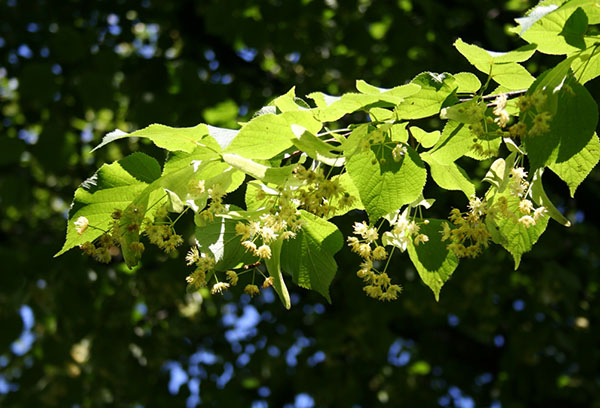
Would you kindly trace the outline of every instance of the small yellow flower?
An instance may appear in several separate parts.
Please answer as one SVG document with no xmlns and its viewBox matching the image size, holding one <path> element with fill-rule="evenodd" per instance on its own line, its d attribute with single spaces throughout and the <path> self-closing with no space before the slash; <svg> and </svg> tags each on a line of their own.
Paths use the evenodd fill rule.
<svg viewBox="0 0 600 408">
<path fill-rule="evenodd" d="M 384 247 L 380 246 L 377 246 L 373 251 L 373 259 L 376 260 L 386 260 L 388 255 Z"/>
<path fill-rule="evenodd" d="M 221 294 L 231 286 L 228 283 L 224 282 L 219 282 L 215 284 L 214 284 L 211 290 L 211 294 Z"/>
<path fill-rule="evenodd" d="M 415 245 L 420 245 L 418 244 L 424 243 L 429 241 L 429 237 L 427 235 L 423 234 L 420 234 L 415 237 L 414 242 Z"/>
<path fill-rule="evenodd" d="M 519 210 L 521 213 L 529 215 L 533 209 L 533 204 L 530 200 L 526 199 L 524 199 L 519 202 Z"/>
<path fill-rule="evenodd" d="M 368 231 L 369 227 L 364 221 L 360 223 L 356 222 L 355 222 L 353 227 L 355 236 L 356 235 L 361 235 L 364 239 L 364 234 Z"/>
<path fill-rule="evenodd" d="M 442 225 L 443 230 L 439 232 L 443 235 L 442 236 L 441 240 L 444 241 L 445 241 L 451 238 L 451 231 L 452 231 L 448 223 L 447 222 L 443 222 Z"/>
<path fill-rule="evenodd" d="M 96 248 L 93 243 L 92 243 L 88 241 L 79 246 L 83 253 L 89 256 L 94 256 L 96 252 Z"/>
<path fill-rule="evenodd" d="M 546 208 L 542 206 L 534 210 L 534 214 L 533 217 L 535 221 L 539 220 L 540 218 L 544 216 L 547 212 Z"/>
<path fill-rule="evenodd" d="M 523 225 L 527 228 L 529 228 L 534 225 L 536 224 L 536 222 L 534 218 L 528 215 L 525 215 L 520 218 L 519 218 L 518 222 Z"/>
<path fill-rule="evenodd" d="M 232 270 L 227 270 L 226 273 L 227 278 L 231 285 L 231 286 L 235 286 L 238 282 L 239 278 L 237 273 L 236 272 Z"/>
<path fill-rule="evenodd" d="M 110 253 L 108 249 L 104 247 L 98 247 L 96 251 L 94 256 L 97 261 L 103 263 L 108 263 L 111 261 L 111 257 Z"/>
<path fill-rule="evenodd" d="M 242 240 L 247 240 L 250 236 L 250 229 L 248 225 L 244 223 L 240 222 L 238 222 L 235 227 L 236 233 L 238 235 L 240 235 Z"/>
<path fill-rule="evenodd" d="M 205 185 L 205 180 L 199 180 L 196 182 L 192 182 L 190 186 L 190 188 L 191 192 L 197 194 L 195 195 L 199 195 L 203 194 L 206 190 Z"/>
<path fill-rule="evenodd" d="M 245 286 L 244 291 L 247 294 L 252 297 L 259 294 L 260 292 L 260 291 L 257 285 L 251 284 L 249 284 Z"/>
<path fill-rule="evenodd" d="M 271 286 L 273 286 L 273 281 L 274 283 L 273 277 L 269 277 L 264 280 L 262 287 L 266 289 L 267 288 Z"/>
<path fill-rule="evenodd" d="M 215 265 L 215 261 L 213 257 L 211 255 L 201 254 L 200 253 L 200 257 L 197 263 L 198 268 L 205 271 L 208 271 L 213 269 Z"/>
<path fill-rule="evenodd" d="M 366 243 L 361 243 L 363 244 L 359 244 L 356 251 L 361 257 L 366 258 L 370 257 L 371 253 L 371 249 L 370 245 Z"/>
<path fill-rule="evenodd" d="M 76 232 L 80 235 L 84 233 L 88 226 L 89 222 L 87 218 L 83 216 L 81 216 L 77 218 L 77 219 L 74 223 L 74 224 L 76 228 Z"/>
<path fill-rule="evenodd" d="M 264 244 L 263 243 L 256 251 L 256 255 L 261 258 L 266 259 L 270 259 L 271 257 L 271 249 L 268 245 Z"/>
<path fill-rule="evenodd" d="M 363 234 L 363 238 L 369 243 L 371 243 L 375 241 L 379 238 L 377 231 L 375 228 L 368 228 L 366 232 Z"/>
<path fill-rule="evenodd" d="M 190 250 L 187 254 L 185 260 L 186 258 L 186 263 L 188 266 L 193 264 L 197 262 L 200 258 L 200 255 L 197 247 L 195 246 L 190 249 Z"/>
<path fill-rule="evenodd" d="M 296 237 L 296 233 L 292 231 L 285 231 L 281 233 L 281 238 L 285 240 L 292 239 Z"/>
<path fill-rule="evenodd" d="M 511 169 L 511 176 L 514 178 L 521 180 L 526 179 L 528 174 L 527 171 L 525 171 L 523 167 L 517 167 Z"/>
<path fill-rule="evenodd" d="M 273 228 L 268 226 L 267 226 L 260 228 L 260 234 L 263 239 L 263 242 L 268 243 L 269 243 L 275 240 L 278 236 L 275 232 Z"/>
<path fill-rule="evenodd" d="M 473 195 L 470 198 L 468 206 L 472 213 L 477 215 L 478 216 L 485 214 L 486 210 L 485 202 Z"/>
<path fill-rule="evenodd" d="M 257 248 L 253 241 L 249 241 L 248 240 L 246 241 L 241 242 L 241 245 L 248 251 L 252 251 L 250 252 L 256 253 Z"/>
<path fill-rule="evenodd" d="M 398 144 L 393 148 L 392 152 L 393 160 L 398 163 L 407 152 L 407 147 L 400 144 Z"/>
<path fill-rule="evenodd" d="M 144 250 L 145 249 L 143 243 L 137 241 L 135 242 L 131 242 L 129 246 L 130 249 L 135 252 L 142 253 Z"/>
</svg>

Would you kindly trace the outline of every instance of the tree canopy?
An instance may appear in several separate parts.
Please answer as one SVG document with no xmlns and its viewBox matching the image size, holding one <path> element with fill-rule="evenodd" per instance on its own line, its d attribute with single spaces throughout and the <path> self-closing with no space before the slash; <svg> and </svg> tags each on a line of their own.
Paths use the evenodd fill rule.
<svg viewBox="0 0 600 408">
<path fill-rule="evenodd" d="M 395 303 L 381 303 L 364 296 L 356 274 L 357 256 L 333 243 L 337 272 L 326 295 L 289 286 L 290 311 L 283 309 L 271 288 L 252 300 L 241 292 L 212 296 L 206 290 L 186 292 L 185 245 L 169 255 L 149 246 L 140 264 L 131 270 L 123 263 L 98 264 L 74 251 L 52 260 L 64 237 L 64 227 L 73 191 L 100 166 L 117 160 L 125 167 L 143 163 L 145 175 L 162 172 L 144 157 L 168 157 L 143 136 L 112 144 L 90 153 L 106 133 L 116 128 L 129 132 L 157 122 L 172 127 L 194 126 L 201 122 L 220 128 L 236 128 L 269 101 L 294 87 L 297 95 L 319 92 L 335 95 L 354 91 L 356 78 L 381 88 L 402 85 L 423 71 L 460 72 L 486 64 L 476 46 L 505 52 L 527 44 L 509 29 L 530 5 L 526 2 L 399 2 L 233 1 L 154 3 L 149 1 L 69 2 L 29 2 L 12 0 L 0 5 L 1 164 L 0 195 L 3 270 L 0 276 L 0 402 L 5 406 L 122 406 L 208 405 L 219 406 L 368 406 L 384 404 L 418 406 L 593 406 L 599 395 L 595 299 L 598 286 L 598 226 L 594 199 L 599 198 L 597 169 L 575 192 L 549 171 L 544 176 L 546 192 L 570 229 L 553 222 L 515 271 L 513 255 L 489 250 L 476 259 L 463 260 L 437 303 L 407 257 L 392 257 L 389 271 L 406 288 Z M 595 19 L 573 8 L 561 44 L 545 44 L 535 30 L 522 38 L 552 55 L 582 44 L 581 22 Z M 440 193 L 429 184 L 424 193 L 434 194 L 440 207 L 464 206 L 465 191 Z M 535 77 L 558 63 L 555 57 L 537 54 L 523 65 Z M 345 237 L 365 214 L 354 212 L 334 221 Z M 540 153 L 529 160 L 545 164 L 554 153 L 530 140 L 526 148 Z M 194 236 L 194 216 L 183 214 L 177 229 Z M 152 180 L 118 178 L 127 193 Z M 474 163 L 468 170 L 482 179 L 488 168 Z M 369 216 L 385 215 L 385 208 L 372 204 Z M 598 94 L 594 80 L 585 85 L 594 100 Z M 567 119 L 586 110 L 576 107 L 564 114 Z M 355 173 L 363 172 L 369 164 L 358 162 Z M 567 83 L 575 94 L 582 93 L 576 84 Z M 259 152 L 249 159 L 269 159 Z M 547 2 L 553 12 L 558 2 Z"/>
</svg>

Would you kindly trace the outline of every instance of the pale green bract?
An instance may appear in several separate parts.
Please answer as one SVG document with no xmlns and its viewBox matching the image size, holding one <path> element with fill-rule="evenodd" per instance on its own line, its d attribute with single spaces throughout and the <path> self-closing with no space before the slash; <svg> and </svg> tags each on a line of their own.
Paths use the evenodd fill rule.
<svg viewBox="0 0 600 408">
<path fill-rule="evenodd" d="M 189 210 L 195 213 L 195 249 L 185 257 L 189 264 L 207 264 L 211 272 L 202 278 L 219 283 L 212 292 L 218 293 L 230 286 L 217 278 L 225 273 L 233 286 L 244 272 L 265 276 L 286 308 L 291 307 L 289 284 L 316 291 L 331 302 L 330 286 L 337 272 L 335 257 L 346 242 L 338 227 L 340 217 L 352 212 L 369 224 L 357 224 L 348 245 L 363 258 L 358 275 L 364 279 L 367 295 L 391 301 L 400 289 L 385 280 L 389 256 L 408 260 L 438 300 L 441 289 L 457 268 L 461 256 L 477 256 L 477 250 L 465 251 L 469 238 L 459 228 L 470 218 L 471 228 L 479 228 L 481 247 L 497 243 L 513 256 L 516 268 L 545 230 L 550 218 L 567 227 L 571 223 L 547 197 L 541 178 L 547 168 L 567 184 L 571 197 L 600 160 L 600 142 L 595 132 L 599 116 L 596 101 L 583 85 L 600 75 L 600 36 L 589 26 L 600 23 L 600 9 L 593 0 L 543 1 L 517 21 L 513 31 L 522 37 L 525 45 L 508 52 L 490 51 L 458 39 L 453 46 L 473 65 L 475 72 L 421 73 L 406 83 L 385 88 L 357 80 L 356 91 L 337 96 L 314 92 L 305 100 L 297 97 L 294 88 L 278 97 L 238 129 L 225 129 L 203 124 L 183 129 L 157 124 L 129 133 L 118 130 L 107 134 L 95 150 L 124 138 L 148 141 L 167 152 L 165 163 L 139 152 L 102 167 L 76 191 L 68 218 L 66 240 L 58 256 L 78 245 L 90 253 L 90 244 L 104 239 L 104 245 L 115 245 L 103 261 L 121 257 L 131 268 L 138 263 L 145 240 L 157 241 L 171 253 L 182 253 L 181 241 L 175 236 L 171 244 L 165 243 L 178 218 L 168 216 L 166 227 L 154 223 L 169 213 L 177 215 Z M 557 65 L 534 77 L 525 67 L 536 52 L 565 56 Z M 435 197 L 422 197 L 447 190 L 461 191 L 466 198 L 451 205 L 457 208 L 448 221 L 438 219 L 452 210 L 432 205 Z M 268 224 L 271 216 L 286 212 L 286 224 Z M 239 207 L 227 204 L 227 194 L 244 189 L 235 196 Z M 488 169 L 483 179 L 472 170 L 478 166 Z M 395 288 L 385 296 L 377 292 L 388 287 Z M 438 218 L 423 217 L 429 211 Z"/>
</svg>

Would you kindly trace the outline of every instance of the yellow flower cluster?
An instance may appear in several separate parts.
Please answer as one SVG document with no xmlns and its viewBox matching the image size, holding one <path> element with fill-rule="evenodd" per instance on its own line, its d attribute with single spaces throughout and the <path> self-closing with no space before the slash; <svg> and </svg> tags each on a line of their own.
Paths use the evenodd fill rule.
<svg viewBox="0 0 600 408">
<path fill-rule="evenodd" d="M 301 187 L 289 192 L 289 197 L 282 197 L 282 199 L 288 198 L 297 201 L 298 207 L 321 217 L 327 217 L 336 212 L 338 208 L 343 208 L 353 205 L 354 199 L 343 188 L 338 179 L 329 179 L 325 177 L 321 169 L 312 170 L 306 169 L 303 165 L 299 165 L 295 168 L 294 175 L 295 179 L 301 183 Z M 333 200 L 337 200 L 337 207 L 332 204 Z"/>
<path fill-rule="evenodd" d="M 494 121 L 499 127 L 504 128 L 508 123 L 510 119 L 510 114 L 505 110 L 508 98 L 507 94 L 501 94 L 497 96 L 494 102 L 495 106 L 493 112 L 496 117 Z"/>
<path fill-rule="evenodd" d="M 186 256 L 187 265 L 195 265 L 196 267 L 194 271 L 185 280 L 196 289 L 207 285 L 207 274 L 214 273 L 215 261 L 212 256 L 199 252 L 197 247 L 193 246 Z M 227 288 L 221 288 L 220 291 L 221 291 Z"/>
<path fill-rule="evenodd" d="M 503 216 L 512 219 L 513 221 L 523 225 L 528 228 L 536 224 L 539 219 L 546 215 L 547 211 L 545 207 L 534 208 L 533 204 L 527 197 L 529 193 L 529 183 L 527 180 L 527 172 L 521 167 L 516 167 L 511 169 L 509 185 L 509 191 L 512 196 L 519 198 L 518 209 L 518 216 L 508 209 L 508 202 L 505 197 L 501 197 L 495 206 L 495 210 L 501 212 Z"/>
<path fill-rule="evenodd" d="M 183 238 L 179 235 L 175 233 L 171 225 L 160 225 L 154 224 L 149 221 L 145 225 L 144 233 L 148 238 L 151 243 L 156 245 L 166 253 L 171 253 L 175 251 L 177 247 L 183 243 Z"/>
<path fill-rule="evenodd" d="M 245 286 L 244 291 L 247 294 L 252 297 L 258 295 L 260 292 L 260 290 L 257 285 L 253 284 L 249 284 Z"/>
<path fill-rule="evenodd" d="M 392 227 L 391 231 L 388 231 L 383 234 L 383 243 L 386 245 L 392 245 L 397 248 L 399 248 L 402 252 L 406 251 L 409 241 L 413 240 L 414 245 L 418 245 L 429 241 L 429 237 L 424 234 L 420 234 L 420 227 L 415 221 L 409 218 L 408 213 L 409 209 L 408 207 L 403 211 L 398 210 L 393 217 L 389 220 Z"/>
<path fill-rule="evenodd" d="M 216 294 L 221 294 L 228 289 L 229 289 L 230 285 L 229 283 L 223 282 L 216 282 L 211 289 L 211 294 L 215 295 Z"/>
<path fill-rule="evenodd" d="M 206 209 L 205 209 L 199 214 L 203 217 L 208 220 L 213 221 L 215 216 L 220 213 L 223 213 L 226 209 L 223 203 L 223 199 L 226 194 L 226 191 L 220 184 L 216 183 L 206 190 L 207 191 L 210 202 Z M 200 191 L 204 192 L 205 188 L 205 182 L 202 180 L 196 183 L 194 192 L 199 193 Z"/>
<path fill-rule="evenodd" d="M 540 90 L 536 90 L 534 93 L 521 96 L 517 102 L 517 106 L 520 112 L 520 118 L 519 122 L 513 125 L 508 129 L 511 137 L 522 139 L 528 137 L 534 137 L 539 136 L 549 131 L 550 127 L 549 123 L 552 118 L 550 112 L 544 110 L 547 98 L 546 94 Z M 532 125 L 528 126 L 525 121 L 530 119 Z"/>
<path fill-rule="evenodd" d="M 485 217 L 487 213 L 487 202 L 480 200 L 477 196 L 472 196 L 469 201 L 468 212 L 462 213 L 457 209 L 452 209 L 449 218 L 453 225 L 453 228 L 446 222 L 442 224 L 442 241 L 450 241 L 446 248 L 450 250 L 459 258 L 464 257 L 476 258 L 482 252 L 482 248 L 487 248 L 490 236 L 485 225 Z"/>
<path fill-rule="evenodd" d="M 277 239 L 281 238 L 286 240 L 295 237 L 297 232 L 301 226 L 301 221 L 298 210 L 291 212 L 282 207 L 281 209 L 273 214 L 264 214 L 258 220 L 248 223 L 238 222 L 235 227 L 237 235 L 241 236 L 242 244 L 247 251 L 262 259 L 270 259 L 272 254 L 270 244 Z"/>
<path fill-rule="evenodd" d="M 360 255 L 363 259 L 358 272 L 357 270 L 357 276 L 362 279 L 365 284 L 363 289 L 368 296 L 383 301 L 395 300 L 401 291 L 401 286 L 392 284 L 390 279 L 386 272 L 378 272 L 374 267 L 373 263 L 376 261 L 382 261 L 387 259 L 388 255 L 384 247 L 377 244 L 379 237 L 377 230 L 364 222 L 360 223 L 354 223 L 354 234 L 359 235 L 361 239 L 355 236 L 348 237 L 347 241 L 352 251 Z"/>
<path fill-rule="evenodd" d="M 231 286 L 236 286 L 239 280 L 239 278 L 238 274 L 234 271 L 233 270 L 229 270 L 225 272 L 227 279 L 229 282 Z"/>
<path fill-rule="evenodd" d="M 112 260 L 111 253 L 111 249 L 115 247 L 115 241 L 110 233 L 105 233 L 97 240 L 96 244 L 88 241 L 81 245 L 80 244 L 80 248 L 84 254 L 94 258 L 97 261 L 101 263 L 108 263 Z"/>
</svg>

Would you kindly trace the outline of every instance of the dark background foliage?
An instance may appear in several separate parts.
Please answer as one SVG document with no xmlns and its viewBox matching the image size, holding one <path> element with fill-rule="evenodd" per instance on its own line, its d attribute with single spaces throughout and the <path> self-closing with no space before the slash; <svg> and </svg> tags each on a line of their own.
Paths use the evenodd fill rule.
<svg viewBox="0 0 600 408">
<path fill-rule="evenodd" d="M 594 171 L 572 200 L 565 187 L 548 176 L 553 198 L 575 224 L 568 230 L 553 223 L 516 272 L 509 256 L 496 246 L 479 259 L 464 261 L 443 290 L 439 304 L 417 277 L 406 256 L 393 257 L 392 276 L 406 288 L 398 302 L 382 304 L 365 297 L 355 273 L 359 259 L 345 250 L 338 254 L 339 271 L 332 287 L 332 305 L 317 294 L 294 288 L 292 311 L 285 311 L 270 291 L 251 301 L 237 289 L 223 297 L 186 295 L 184 254 L 172 258 L 147 250 L 140 268 L 133 272 L 116 262 L 107 266 L 94 263 L 75 250 L 53 260 L 64 238 L 66 210 L 76 187 L 100 166 L 138 149 L 160 155 L 151 145 L 125 140 L 89 154 L 105 132 L 115 129 L 132 130 L 157 122 L 173 126 L 191 126 L 200 122 L 233 127 L 275 96 L 295 87 L 299 96 L 316 90 L 334 94 L 351 91 L 357 78 L 381 86 L 399 85 L 424 70 L 457 72 L 470 69 L 451 44 L 458 37 L 494 50 L 508 50 L 522 44 L 504 31 L 531 4 L 526 0 L 494 1 L 247 0 L 157 1 L 1 0 L 0 7 L 0 405 L 4 407 L 187 406 L 341 406 L 442 406 L 473 407 L 600 406 L 600 335 L 598 226 L 599 172 Z M 438 208 L 466 205 L 458 196 L 429 189 L 429 195 L 438 197 Z M 538 58 L 527 66 L 536 75 L 555 60 Z M 334 220 L 345 233 L 361 213 Z M 191 218 L 182 218 L 181 231 L 193 232 Z M 591 94 L 600 95 L 592 82 Z M 483 167 L 470 170 L 481 175 Z"/>
</svg>

